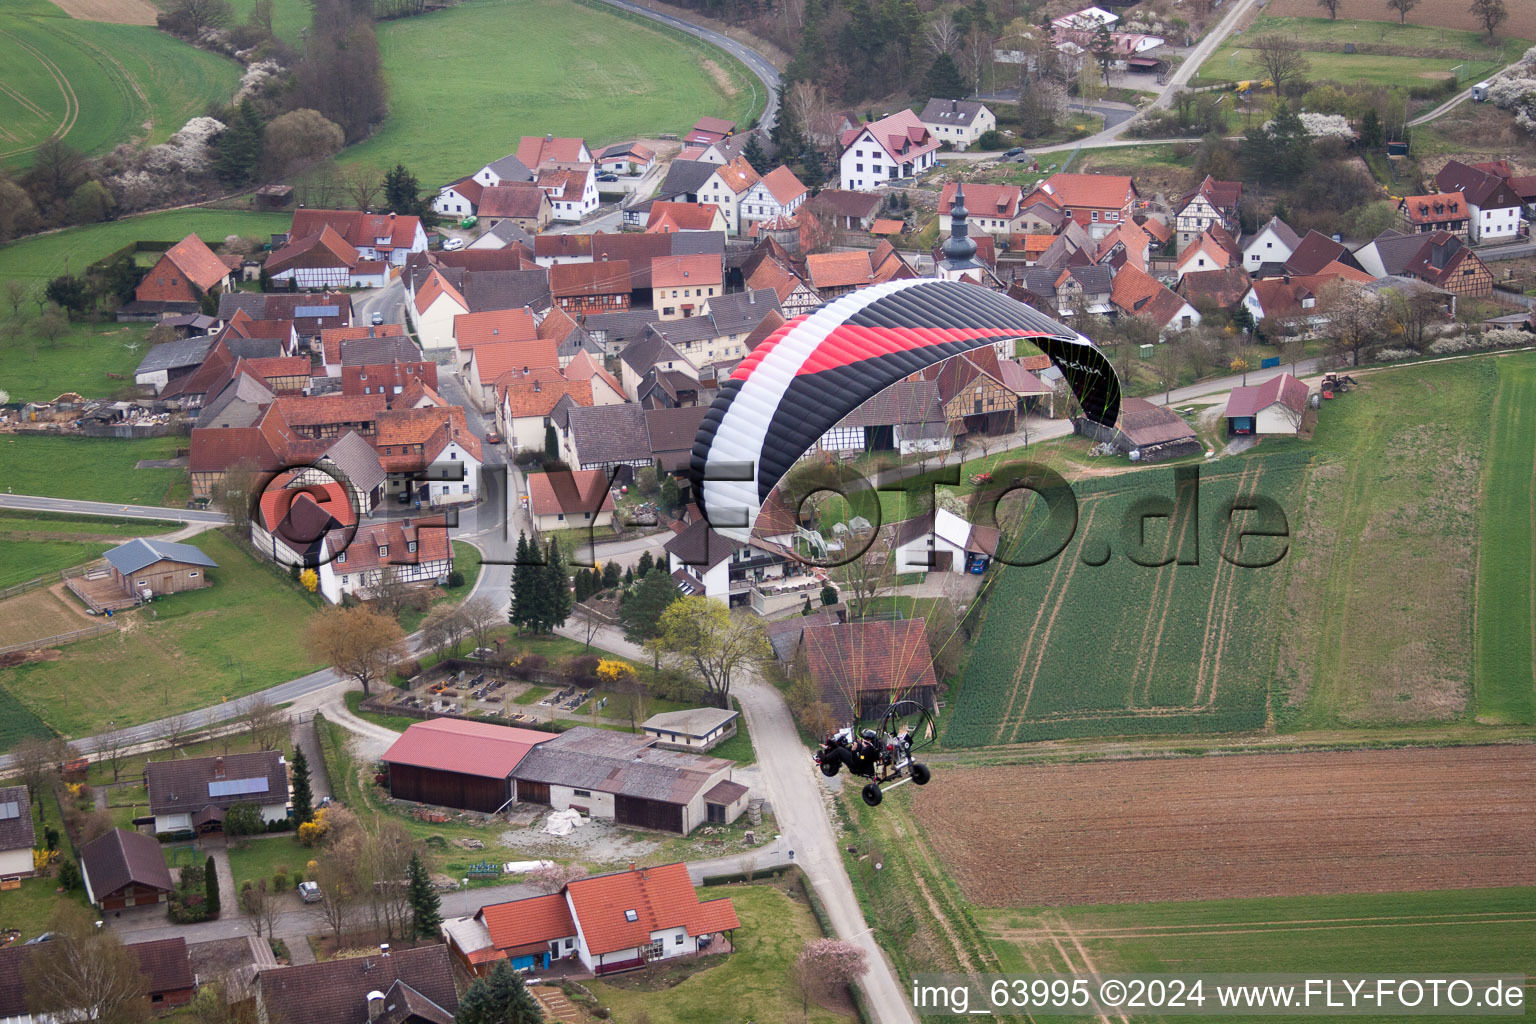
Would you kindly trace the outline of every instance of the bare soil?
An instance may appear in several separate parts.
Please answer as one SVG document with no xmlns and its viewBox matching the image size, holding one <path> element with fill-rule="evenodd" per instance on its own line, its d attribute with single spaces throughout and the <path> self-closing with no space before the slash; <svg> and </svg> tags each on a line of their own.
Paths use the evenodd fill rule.
<svg viewBox="0 0 1536 1024">
<path fill-rule="evenodd" d="M 56 5 L 72 17 L 78 19 L 122 24 L 145 25 L 156 25 L 157 9 L 146 0 L 52 0 Z"/>
<path fill-rule="evenodd" d="M 57 589 L 64 587 L 62 583 L 47 588 L 41 588 L 0 602 L 0 646 L 39 640 L 104 621 L 85 614 L 72 594 L 66 599 Z"/>
<path fill-rule="evenodd" d="M 1484 27 L 1470 12 L 1468 4 L 1449 0 L 1437 0 L 1417 6 L 1406 19 L 1417 25 L 1480 32 Z M 1518 1 L 1507 3 L 1509 18 L 1500 28 L 1496 38 L 1536 38 L 1536 4 Z M 1390 21 L 1393 15 L 1380 0 L 1341 0 L 1337 18 L 1379 21 Z M 1313 18 L 1323 16 L 1315 0 L 1272 0 L 1264 12 L 1269 16 Z"/>
<path fill-rule="evenodd" d="M 1113 763 L 947 769 L 914 795 L 914 811 L 930 842 L 971 901 L 987 907 L 1062 905 L 1396 891 L 1536 884 L 1536 745 L 1233 756 Z"/>
</svg>

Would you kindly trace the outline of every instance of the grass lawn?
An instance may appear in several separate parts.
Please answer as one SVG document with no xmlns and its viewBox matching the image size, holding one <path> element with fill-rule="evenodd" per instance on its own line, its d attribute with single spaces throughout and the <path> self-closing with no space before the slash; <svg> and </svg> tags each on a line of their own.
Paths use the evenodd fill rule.
<svg viewBox="0 0 1536 1024">
<path fill-rule="evenodd" d="M 364 720 L 402 733 L 412 724 L 421 720 L 410 716 L 387 714 L 360 709 L 360 705 L 368 697 L 359 690 L 345 692 L 344 700 L 351 713 Z"/>
<path fill-rule="evenodd" d="M 341 160 L 389 166 L 402 161 L 430 189 L 515 150 L 520 135 L 584 136 L 590 146 L 665 132 L 683 132 L 700 115 L 716 115 L 746 124 L 763 104 L 762 86 L 735 60 L 699 41 L 661 29 L 651 22 L 627 18 L 602 5 L 585 6 L 570 0 L 470 0 L 440 12 L 378 24 L 379 43 L 390 92 L 390 114 L 378 134 L 345 152 Z"/>
<path fill-rule="evenodd" d="M 200 534 L 195 543 L 220 566 L 210 572 L 211 588 L 169 596 L 144 608 L 121 614 L 126 626 L 117 633 L 66 646 L 57 660 L 24 665 L 8 671 L 4 687 L 46 723 L 67 737 L 101 732 L 109 719 L 122 727 L 236 698 L 316 670 L 298 641 L 322 599 L 304 594 L 286 578 L 216 531 Z"/>
<path fill-rule="evenodd" d="M 536 704 L 551 693 L 555 692 L 553 687 L 544 687 L 532 686 L 516 697 L 513 702 L 524 706 Z"/>
<path fill-rule="evenodd" d="M 0 350 L 0 377 L 13 402 L 46 401 L 68 391 L 76 391 L 88 397 L 107 397 L 133 388 L 133 372 L 144 356 L 148 324 L 113 324 L 73 323 L 67 333 L 53 343 L 29 335 L 22 340 L 8 341 Z M 35 305 L 27 309 L 35 314 Z"/>
<path fill-rule="evenodd" d="M 293 877 L 294 872 L 303 872 L 308 861 L 314 857 L 315 851 L 301 845 L 293 833 L 283 833 L 249 838 L 242 846 L 230 847 L 228 854 L 237 892 L 246 879 L 254 883 L 263 878 L 267 879 L 269 887 L 280 866 L 288 877 L 286 888 L 294 888 L 297 884 Z"/>
<path fill-rule="evenodd" d="M 161 534 L 179 528 L 181 524 L 156 521 L 141 521 L 142 526 L 129 520 L 84 516 L 76 517 L 0 509 L 0 542 L 7 554 L 0 562 L 0 588 L 94 560 L 109 548 L 133 537 Z"/>
<path fill-rule="evenodd" d="M 302 48 L 301 33 L 311 24 L 311 6 L 303 0 L 273 0 L 272 7 L 273 32 L 280 39 L 297 48 Z M 237 21 L 245 21 L 254 5 L 254 0 L 232 0 L 232 7 Z"/>
<path fill-rule="evenodd" d="M 17 169 L 31 164 L 31 151 L 51 136 L 61 136 L 70 146 L 89 155 L 100 155 L 120 143 L 135 140 L 163 142 L 190 118 L 202 115 L 210 102 L 226 102 L 239 81 L 239 67 L 234 61 L 194 47 L 153 27 L 78 20 L 51 5 L 28 5 L 0 13 L 0 31 L 8 58 L 0 67 L 0 165 Z"/>
<path fill-rule="evenodd" d="M 445 602 L 458 602 L 463 600 L 472 590 L 480 572 L 481 554 L 477 547 L 467 542 L 454 540 L 452 544 L 453 569 L 463 574 L 464 582 L 460 585 L 439 588 L 427 609 L 404 608 L 398 616 L 398 622 L 407 634 L 416 631 L 432 606 Z"/>
<path fill-rule="evenodd" d="M 137 461 L 173 458 L 187 439 L 173 436 L 158 438 L 132 439 L 11 435 L 0 438 L 0 461 L 6 466 L 5 482 L 15 493 L 131 504 L 163 505 L 174 502 L 188 490 L 186 469 L 164 468 L 135 469 Z"/>
<path fill-rule="evenodd" d="M 291 213 L 263 213 L 227 210 L 184 209 L 126 217 L 113 222 L 83 225 L 24 239 L 0 247 L 0 279 L 19 278 L 39 288 L 68 269 L 74 273 L 107 254 L 136 241 L 177 241 L 194 231 L 208 243 L 219 245 L 230 233 L 254 238 L 287 229 L 292 219 Z"/>
<path fill-rule="evenodd" d="M 34 937 L 48 930 L 50 920 L 62 901 L 78 902 L 82 907 L 87 906 L 83 887 L 62 896 L 56 893 L 57 881 L 51 878 L 27 878 L 22 880 L 20 889 L 0 892 L 0 929 L 16 928 L 22 932 L 18 942 Z"/>
<path fill-rule="evenodd" d="M 756 757 L 745 717 L 743 715 L 737 719 L 737 733 L 711 750 L 707 755 L 733 761 L 743 765 L 755 763 Z M 739 713 L 741 712 L 740 703 L 732 697 L 733 708 Z"/>
<path fill-rule="evenodd" d="M 6 543 L 5 556 L 0 562 L 0 587 L 6 587 L 94 560 L 116 543 L 57 541 L 14 542 L 5 537 L 4 531 L 0 529 L 0 542 Z M 81 627 L 90 624 L 82 621 Z"/>
<path fill-rule="evenodd" d="M 803 898 L 794 898 L 774 886 L 756 884 L 721 886 L 699 890 L 702 899 L 730 898 L 743 927 L 735 932 L 736 950 L 729 955 L 684 963 L 685 969 L 700 966 L 673 987 L 659 988 L 657 974 L 673 966 L 669 964 L 609 980 L 586 982 L 602 1005 L 610 1007 L 616 1020 L 650 1019 L 655 1024 L 720 1024 L 748 1019 L 765 1024 L 785 1024 L 802 1021 L 830 1022 L 855 1019 L 851 1013 L 838 1013 L 812 1004 L 804 1017 L 792 976 L 793 963 L 807 941 L 821 937 L 821 930 Z"/>
</svg>

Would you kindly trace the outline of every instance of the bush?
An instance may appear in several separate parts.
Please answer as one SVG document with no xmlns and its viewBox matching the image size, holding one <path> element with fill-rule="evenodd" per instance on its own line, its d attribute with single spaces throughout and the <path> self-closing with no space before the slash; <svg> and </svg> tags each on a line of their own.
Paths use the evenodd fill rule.
<svg viewBox="0 0 1536 1024">
<path fill-rule="evenodd" d="M 289 888 L 289 881 L 286 872 L 280 868 L 273 875 L 272 883 L 274 890 L 280 892 Z"/>
<path fill-rule="evenodd" d="M 595 677 L 597 669 L 602 660 L 599 655 L 587 654 L 574 656 L 565 661 L 563 667 L 565 672 L 572 677 Z"/>
<path fill-rule="evenodd" d="M 266 833 L 281 833 L 291 830 L 293 826 L 292 820 L 288 818 L 275 820 L 267 823 L 265 829 Z"/>
<path fill-rule="evenodd" d="M 999 131 L 993 129 L 982 134 L 978 139 L 976 144 L 978 149 L 986 151 L 1008 149 L 1007 142 Z"/>
<path fill-rule="evenodd" d="M 466 577 L 462 571 L 455 569 L 448 574 L 448 586 L 451 588 L 460 588 L 464 586 L 466 581 Z"/>
<path fill-rule="evenodd" d="M 57 879 L 60 887 L 67 891 L 72 891 L 80 885 L 82 880 L 78 867 L 73 860 L 64 860 L 60 865 Z"/>
<path fill-rule="evenodd" d="M 509 669 L 512 675 L 519 679 L 528 680 L 532 674 L 547 671 L 549 662 L 545 656 L 534 654 L 524 654 L 510 664 Z"/>
</svg>

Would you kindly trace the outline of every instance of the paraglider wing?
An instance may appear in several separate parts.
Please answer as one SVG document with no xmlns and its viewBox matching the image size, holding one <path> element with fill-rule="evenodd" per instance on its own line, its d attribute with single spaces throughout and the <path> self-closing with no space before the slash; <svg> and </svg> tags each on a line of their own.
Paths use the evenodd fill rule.
<svg viewBox="0 0 1536 1024">
<path fill-rule="evenodd" d="M 970 283 L 927 279 L 894 281 L 861 289 L 783 327 L 754 350 L 723 385 L 703 421 L 693 447 L 689 474 L 709 526 L 724 536 L 746 543 L 763 501 L 793 465 L 826 431 L 871 397 L 909 375 L 951 357 L 1007 339 L 1029 339 L 1059 368 L 1088 418 L 1113 426 L 1119 416 L 1120 388 L 1111 364 L 1087 338 L 1023 303 Z"/>
</svg>

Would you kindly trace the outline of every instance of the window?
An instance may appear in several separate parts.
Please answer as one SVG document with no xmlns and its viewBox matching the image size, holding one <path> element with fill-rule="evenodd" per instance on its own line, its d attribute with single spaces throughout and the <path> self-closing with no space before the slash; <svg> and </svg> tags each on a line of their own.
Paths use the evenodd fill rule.
<svg viewBox="0 0 1536 1024">
<path fill-rule="evenodd" d="M 457 460 L 457 451 L 450 451 L 450 460 Z"/>
<path fill-rule="evenodd" d="M 409 541 L 407 545 L 408 552 L 414 553 L 417 549 L 417 542 L 413 541 Z"/>
<path fill-rule="evenodd" d="M 378 553 L 381 558 L 388 556 L 388 544 L 379 545 Z"/>
<path fill-rule="evenodd" d="M 573 940 L 568 938 L 564 940 L 564 948 L 571 949 L 573 945 Z"/>
<path fill-rule="evenodd" d="M 580 789 L 573 789 L 573 795 L 579 797 L 591 797 L 592 793 L 588 790 Z"/>
<path fill-rule="evenodd" d="M 625 919 L 629 922 L 635 922 L 639 919 L 636 911 L 632 909 L 627 909 L 625 912 Z"/>
<path fill-rule="evenodd" d="M 565 517 L 563 513 L 557 513 L 556 517 L 558 521 L 564 521 Z"/>
<path fill-rule="evenodd" d="M 190 578 L 196 578 L 200 575 L 198 571 L 189 571 L 188 576 Z M 1467 273 L 1471 273 L 1468 270 Z"/>
<path fill-rule="evenodd" d="M 345 585 L 349 585 L 350 578 L 347 574 L 342 577 L 342 583 L 345 587 Z"/>
<path fill-rule="evenodd" d="M 336 560 L 339 564 L 343 564 L 346 562 L 347 556 L 345 551 L 341 551 L 337 556 Z"/>
<path fill-rule="evenodd" d="M 674 939 L 674 945 L 682 945 L 684 942 L 685 936 L 682 934 L 677 934 Z"/>
<path fill-rule="evenodd" d="M 462 484 L 462 493 L 468 494 L 470 491 L 470 486 L 467 484 Z"/>
<path fill-rule="evenodd" d="M 1097 222 L 1100 220 L 1099 211 L 1092 211 L 1091 218 L 1093 222 Z"/>
</svg>

